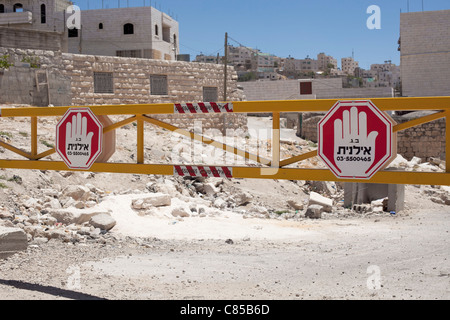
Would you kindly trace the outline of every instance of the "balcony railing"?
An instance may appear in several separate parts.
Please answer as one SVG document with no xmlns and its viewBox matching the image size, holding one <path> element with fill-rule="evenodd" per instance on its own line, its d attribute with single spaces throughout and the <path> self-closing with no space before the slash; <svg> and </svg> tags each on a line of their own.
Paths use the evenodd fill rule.
<svg viewBox="0 0 450 320">
<path fill-rule="evenodd" d="M 22 12 L 16 12 L 0 13 L 0 25 L 3 26 L 22 24 L 32 24 L 32 12 L 26 11 Z"/>
</svg>

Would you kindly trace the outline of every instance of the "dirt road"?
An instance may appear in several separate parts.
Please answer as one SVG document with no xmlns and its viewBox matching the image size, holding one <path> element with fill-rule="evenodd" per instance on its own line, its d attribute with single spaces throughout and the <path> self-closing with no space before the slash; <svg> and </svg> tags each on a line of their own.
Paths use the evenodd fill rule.
<svg viewBox="0 0 450 320">
<path fill-rule="evenodd" d="M 27 252 L 17 254 L 4 261 L 0 261 L 0 298 L 6 299 L 220 299 L 450 299 L 450 271 L 449 250 L 450 212 L 443 207 L 417 211 L 410 209 L 396 215 L 382 214 L 342 219 L 291 221 L 271 221 L 278 228 L 291 230 L 289 238 L 271 240 L 269 234 L 265 240 L 239 239 L 203 239 L 200 233 L 186 240 L 169 240 L 153 238 L 125 239 L 112 240 L 103 245 L 98 243 L 73 245 L 51 240 L 46 244 L 30 246 Z M 292 236 L 293 229 L 297 230 L 297 237 Z"/>
</svg>

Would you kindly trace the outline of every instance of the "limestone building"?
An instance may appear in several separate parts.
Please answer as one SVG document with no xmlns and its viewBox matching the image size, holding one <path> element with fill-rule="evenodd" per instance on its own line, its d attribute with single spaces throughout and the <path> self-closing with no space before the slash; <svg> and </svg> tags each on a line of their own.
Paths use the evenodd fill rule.
<svg viewBox="0 0 450 320">
<path fill-rule="evenodd" d="M 317 59 L 318 69 L 322 71 L 326 71 L 328 69 L 337 69 L 338 65 L 337 64 L 337 59 L 336 59 L 331 56 L 329 56 L 324 53 L 320 53 L 317 55 Z M 332 64 L 333 66 L 332 68 L 329 68 L 329 66 L 331 67 Z"/>
<path fill-rule="evenodd" d="M 341 68 L 344 73 L 348 75 L 354 75 L 355 69 L 359 67 L 359 63 L 352 58 L 353 57 L 350 57 L 346 58 L 342 58 L 341 61 Z"/>
<path fill-rule="evenodd" d="M 41 31 L 60 32 L 64 32 L 66 27 L 64 16 L 65 16 L 64 12 L 73 2 L 66 0 L 43 0 L 39 1 L 31 0 L 0 0 L 0 26 L 5 27 L 37 30 Z"/>
<path fill-rule="evenodd" d="M 69 42 L 68 53 L 79 53 L 93 55 L 115 56 L 156 59 L 163 60 L 176 60 L 179 53 L 179 27 L 178 22 L 168 15 L 152 7 L 134 7 L 130 8 L 121 8 L 86 10 L 81 11 L 81 30 L 72 31 L 68 34 Z"/>
<path fill-rule="evenodd" d="M 401 13 L 400 18 L 400 48 L 401 66 L 402 92 L 403 96 L 450 96 L 450 75 L 449 71 L 450 61 L 450 10 L 444 10 L 440 11 L 429 11 L 421 12 Z"/>
</svg>

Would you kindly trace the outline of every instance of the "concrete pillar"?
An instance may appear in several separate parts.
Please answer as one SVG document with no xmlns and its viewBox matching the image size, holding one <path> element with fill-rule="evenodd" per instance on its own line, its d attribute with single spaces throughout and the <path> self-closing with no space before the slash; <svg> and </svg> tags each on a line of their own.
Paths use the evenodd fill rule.
<svg viewBox="0 0 450 320">
<path fill-rule="evenodd" d="M 374 200 L 385 198 L 388 198 L 387 210 L 398 212 L 404 209 L 404 204 L 405 186 L 396 184 L 382 184 L 360 183 L 344 183 L 344 207 L 351 207 L 355 204 L 360 204 L 369 203 Z"/>
</svg>

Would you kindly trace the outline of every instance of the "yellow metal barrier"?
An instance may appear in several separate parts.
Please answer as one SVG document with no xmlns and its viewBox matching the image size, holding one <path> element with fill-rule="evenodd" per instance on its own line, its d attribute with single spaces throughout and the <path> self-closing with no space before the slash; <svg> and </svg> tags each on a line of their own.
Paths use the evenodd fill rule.
<svg viewBox="0 0 450 320">
<path fill-rule="evenodd" d="M 172 175 L 181 167 L 185 167 L 190 165 L 162 164 L 146 164 L 144 160 L 144 123 L 149 123 L 186 136 L 203 143 L 260 163 L 264 167 L 244 167 L 240 166 L 232 167 L 232 174 L 221 172 L 225 177 L 244 178 L 333 181 L 402 184 L 450 185 L 450 127 L 450 97 L 422 97 L 418 98 L 376 98 L 370 99 L 381 111 L 401 111 L 434 110 L 436 113 L 396 125 L 393 130 L 399 131 L 425 123 L 442 118 L 446 118 L 446 172 L 419 172 L 386 170 L 378 172 L 369 180 L 352 180 L 338 179 L 329 169 L 317 169 L 283 168 L 287 165 L 317 156 L 317 150 L 283 159 L 280 158 L 280 112 L 319 112 L 328 111 L 339 99 L 232 102 L 233 113 L 273 113 L 272 159 L 267 159 L 219 142 L 205 138 L 200 135 L 179 128 L 151 117 L 151 115 L 177 113 L 173 104 L 107 105 L 89 107 L 95 115 L 131 115 L 128 118 L 103 128 L 104 133 L 112 131 L 131 123 L 136 122 L 137 126 L 137 163 L 94 163 L 88 171 L 99 172 Z M 53 147 L 41 153 L 37 153 L 38 135 L 38 117 L 62 117 L 70 107 L 28 107 L 26 108 L 4 108 L 0 110 L 0 117 L 31 117 L 31 146 L 29 152 L 17 148 L 0 139 L 1 146 L 27 159 L 28 160 L 0 159 L 0 168 L 9 168 L 71 171 L 63 161 L 51 161 L 42 159 L 56 152 Z M 209 166 L 201 166 L 215 168 L 214 163 Z"/>
</svg>

